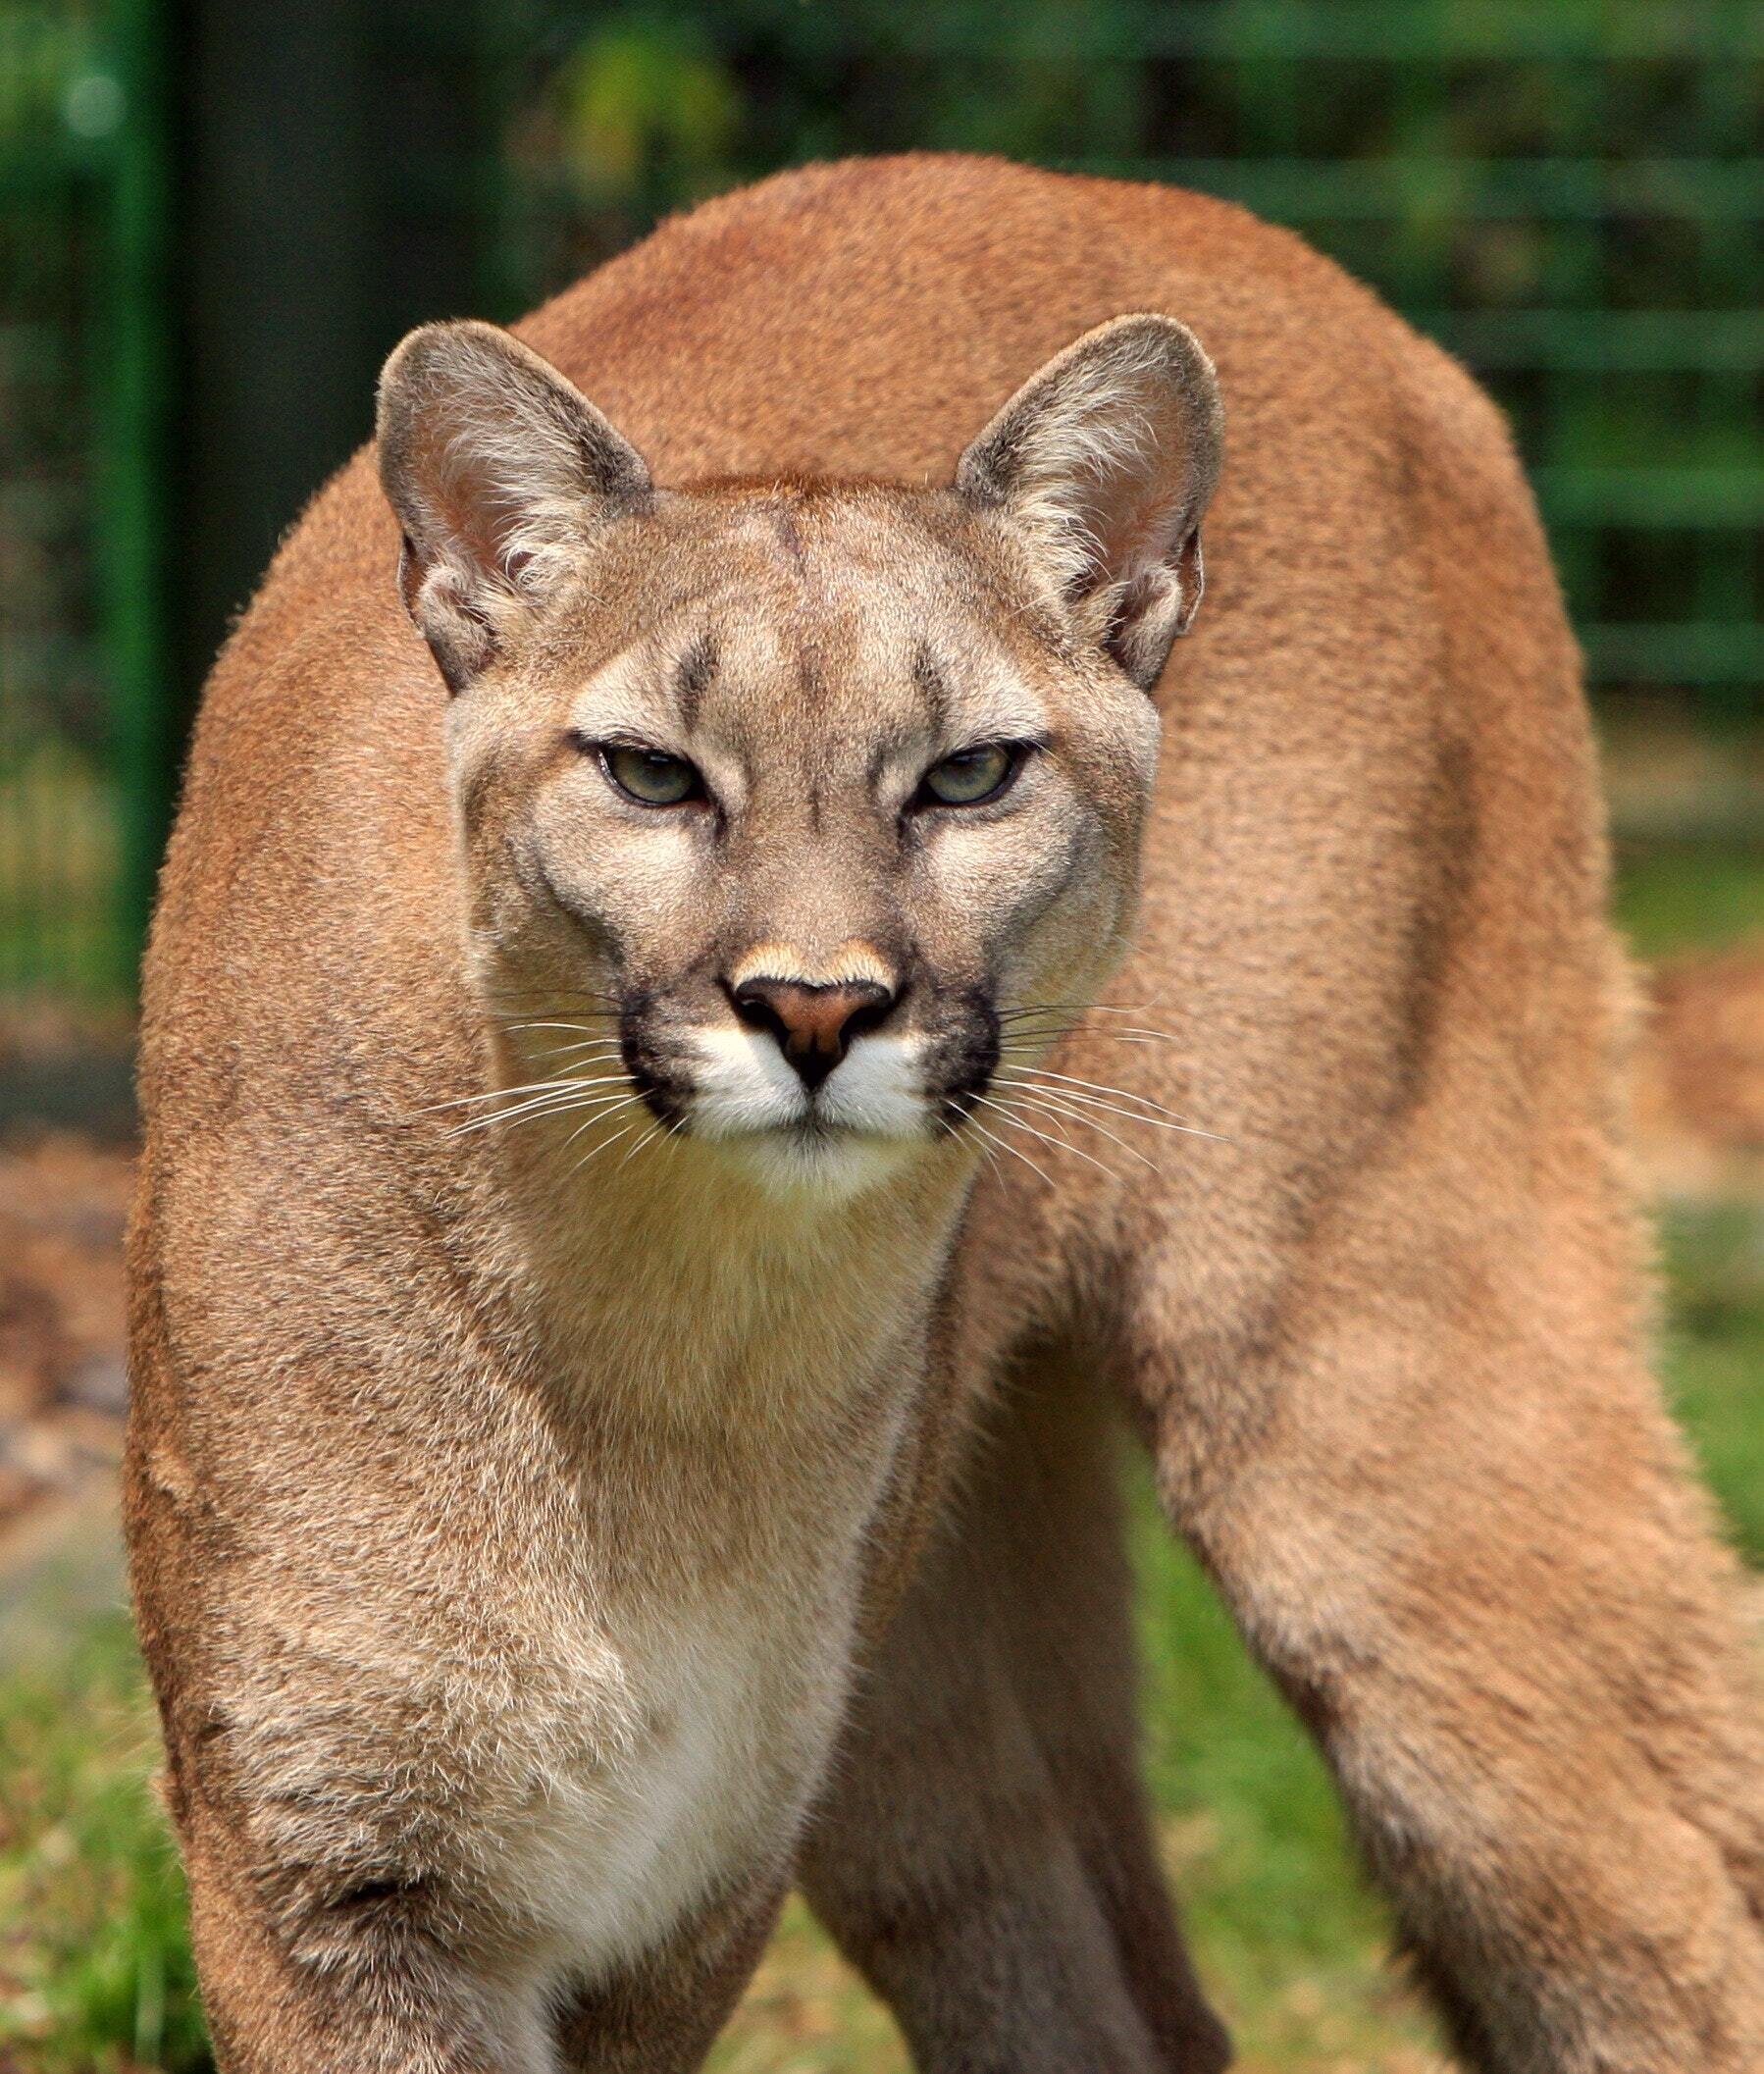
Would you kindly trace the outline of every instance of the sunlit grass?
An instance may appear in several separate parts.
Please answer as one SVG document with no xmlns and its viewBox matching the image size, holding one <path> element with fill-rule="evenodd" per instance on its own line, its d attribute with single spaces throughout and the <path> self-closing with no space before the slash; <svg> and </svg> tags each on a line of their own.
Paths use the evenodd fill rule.
<svg viewBox="0 0 1764 2074">
<path fill-rule="evenodd" d="M 1764 831 L 1756 844 L 1728 841 L 1682 841 L 1617 846 L 1617 915 L 1637 956 L 1646 960 L 1689 950 L 1722 950 L 1750 937 L 1764 937 Z"/>
<path fill-rule="evenodd" d="M 0 1684 L 0 2067 L 67 2074 L 135 2066 L 195 2070 L 208 2064 L 185 1937 L 182 1878 L 146 1778 L 157 1753 L 150 1707 L 128 1624 L 119 1613 L 92 1623 L 61 1663 Z"/>
</svg>

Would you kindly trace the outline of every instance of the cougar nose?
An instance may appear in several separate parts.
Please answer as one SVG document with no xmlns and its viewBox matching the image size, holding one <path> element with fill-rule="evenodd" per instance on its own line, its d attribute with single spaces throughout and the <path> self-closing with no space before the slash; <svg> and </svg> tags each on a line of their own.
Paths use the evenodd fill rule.
<svg viewBox="0 0 1764 2074">
<path fill-rule="evenodd" d="M 884 985 L 866 980 L 816 984 L 758 975 L 745 980 L 730 995 L 739 1017 L 751 1028 L 769 1030 L 786 1058 L 809 1089 L 817 1087 L 843 1060 L 854 1037 L 879 1024 L 893 1009 L 898 996 Z"/>
</svg>

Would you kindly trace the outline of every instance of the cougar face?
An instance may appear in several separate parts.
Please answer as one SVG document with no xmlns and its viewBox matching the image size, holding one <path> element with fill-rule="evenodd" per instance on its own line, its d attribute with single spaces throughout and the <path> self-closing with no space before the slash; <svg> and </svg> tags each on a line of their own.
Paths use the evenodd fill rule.
<svg viewBox="0 0 1764 2074">
<path fill-rule="evenodd" d="M 529 1083 L 579 1077 L 628 1128 L 633 1109 L 772 1183 L 855 1188 L 941 1142 L 986 1139 L 985 1091 L 1003 1053 L 1023 1053 L 1091 996 L 1124 947 L 1158 738 L 1148 686 L 1199 596 L 1198 516 L 1217 468 L 1217 407 L 1206 363 L 1179 325 L 1121 319 L 1060 357 L 987 427 L 948 491 L 813 483 L 655 492 L 641 458 L 556 372 L 488 326 L 432 327 L 394 355 L 383 390 L 382 468 L 405 529 L 404 594 L 451 687 L 450 749 L 478 987 Z"/>
</svg>

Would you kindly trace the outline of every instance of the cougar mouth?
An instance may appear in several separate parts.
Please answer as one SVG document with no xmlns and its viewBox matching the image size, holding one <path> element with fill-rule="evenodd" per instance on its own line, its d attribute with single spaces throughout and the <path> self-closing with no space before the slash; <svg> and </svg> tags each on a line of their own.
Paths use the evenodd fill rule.
<svg viewBox="0 0 1764 2074">
<path fill-rule="evenodd" d="M 1000 1021 L 987 997 L 976 991 L 947 996 L 935 1009 L 937 1028 L 874 1028 L 856 1033 L 835 1067 L 806 1077 L 767 1029 L 706 1016 L 696 1006 L 690 1019 L 678 1019 L 649 995 L 627 996 L 620 1012 L 620 1056 L 626 1072 L 649 1115 L 668 1132 L 715 1142 L 799 1170 L 811 1165 L 954 1137 L 986 1095 L 1000 1058 Z"/>
</svg>

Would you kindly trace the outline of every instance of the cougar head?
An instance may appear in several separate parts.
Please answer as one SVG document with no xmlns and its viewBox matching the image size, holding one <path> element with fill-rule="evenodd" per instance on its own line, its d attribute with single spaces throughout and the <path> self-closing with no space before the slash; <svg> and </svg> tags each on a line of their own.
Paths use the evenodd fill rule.
<svg viewBox="0 0 1764 2074">
<path fill-rule="evenodd" d="M 643 457 L 568 380 L 508 334 L 477 322 L 426 326 L 393 351 L 380 386 L 382 482 L 404 532 L 401 593 L 450 690 L 449 750 L 476 986 L 524 1085 L 550 1053 L 562 1118 L 592 1139 L 650 1119 L 773 1184 L 856 1188 L 925 1150 L 968 1139 L 1000 1058 L 1052 1036 L 1043 1008 L 1082 1006 L 1122 954 L 1159 735 L 1149 692 L 1201 597 L 1199 525 L 1219 470 L 1221 420 L 1213 368 L 1187 329 L 1163 315 L 1128 315 L 1087 334 L 1036 374 L 976 436 L 947 488 L 816 480 L 656 487 Z"/>
</svg>

